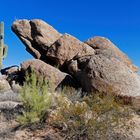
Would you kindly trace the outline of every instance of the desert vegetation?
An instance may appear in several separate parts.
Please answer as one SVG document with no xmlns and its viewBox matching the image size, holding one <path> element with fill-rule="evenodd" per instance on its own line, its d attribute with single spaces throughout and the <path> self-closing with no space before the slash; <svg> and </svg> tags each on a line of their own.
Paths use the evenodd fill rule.
<svg viewBox="0 0 140 140">
<path fill-rule="evenodd" d="M 125 105 L 120 102 L 118 102 L 116 98 L 109 92 L 105 97 L 103 93 L 97 93 L 90 95 L 82 97 L 81 94 L 81 90 L 76 90 L 69 87 L 65 87 L 64 89 L 57 92 L 50 92 L 48 87 L 48 83 L 42 78 L 44 77 L 38 78 L 36 77 L 35 73 L 25 75 L 27 76 L 20 94 L 20 99 L 22 102 L 24 107 L 24 111 L 22 115 L 18 116 L 17 121 L 23 126 L 28 126 L 35 123 L 49 125 L 53 127 L 58 129 L 63 135 L 65 139 L 71 139 L 76 140 L 81 139 L 94 140 L 92 139 L 106 140 L 114 137 L 119 139 L 120 138 L 126 138 L 132 135 L 132 131 L 134 127 L 134 123 L 131 119 L 133 115 L 133 111 L 129 105 Z"/>
<path fill-rule="evenodd" d="M 31 75 L 26 75 L 26 83 L 25 81 L 19 97 L 21 101 L 22 102 L 24 107 L 24 111 L 21 117 L 20 115 L 17 120 L 23 125 L 27 125 L 31 123 L 39 122 L 43 122 L 45 115 L 46 117 L 47 111 L 50 107 L 51 101 L 51 96 L 49 95 L 48 88 L 48 84 L 44 81 L 43 77 L 40 77 L 39 81 L 33 71 Z"/>
</svg>

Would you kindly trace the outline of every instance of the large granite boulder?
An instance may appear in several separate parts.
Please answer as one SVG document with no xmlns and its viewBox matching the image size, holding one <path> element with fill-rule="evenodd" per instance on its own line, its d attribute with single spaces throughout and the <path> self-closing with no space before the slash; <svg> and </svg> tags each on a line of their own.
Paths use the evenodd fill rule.
<svg viewBox="0 0 140 140">
<path fill-rule="evenodd" d="M 101 55 L 105 56 L 110 59 L 113 57 L 117 59 L 127 65 L 132 71 L 136 72 L 138 71 L 137 67 L 133 65 L 129 58 L 118 48 L 109 40 L 108 39 L 103 37 L 97 37 L 99 36 L 88 39 L 85 43 L 86 43 L 90 46 L 95 49 L 96 54 L 103 54 Z"/>
<path fill-rule="evenodd" d="M 113 57 L 110 58 L 110 59 L 105 56 L 101 54 L 97 54 L 99 55 L 81 57 L 77 59 L 71 61 L 68 66 L 70 68 L 68 68 L 70 73 L 75 76 L 82 86 L 83 89 L 88 92 L 94 92 L 96 91 L 108 93 L 108 92 L 112 92 L 116 94 L 121 96 L 136 97 L 140 96 L 140 80 L 139 76 L 135 73 L 126 65 L 124 63 Z"/>
<path fill-rule="evenodd" d="M 41 20 L 37 19 L 33 19 L 35 20 L 17 20 L 13 23 L 12 28 L 13 31 L 25 45 L 26 46 L 26 50 L 35 57 L 35 58 L 44 60 L 44 62 L 46 58 L 45 55 L 47 50 L 61 35 L 61 34 L 57 32 L 54 28 L 45 22 Z"/>
<path fill-rule="evenodd" d="M 49 58 L 56 63 L 56 65 L 62 66 L 62 65 L 75 57 L 78 57 L 88 55 L 94 55 L 95 53 L 94 49 L 88 45 L 80 41 L 74 37 L 68 34 L 65 34 L 62 36 L 52 45 L 51 46 L 48 50 L 47 53 L 47 57 Z"/>
<path fill-rule="evenodd" d="M 35 20 L 18 20 L 13 23 L 12 28 L 13 31 L 25 45 L 26 46 L 26 50 L 36 58 L 48 63 L 54 66 L 55 65 L 57 65 L 62 66 L 63 64 L 71 59 L 76 56 L 80 56 L 94 54 L 94 49 L 88 45 L 80 41 L 71 35 L 65 34 L 63 36 L 54 29 L 54 28 L 43 21 L 41 20 L 33 19 Z"/>
<path fill-rule="evenodd" d="M 43 76 L 49 83 L 50 88 L 53 89 L 58 89 L 56 88 L 63 86 L 61 87 L 69 85 L 70 86 L 75 86 L 75 82 L 71 76 L 67 74 L 62 72 L 56 68 L 38 59 L 33 59 L 31 60 L 26 61 L 21 64 L 21 71 L 23 74 L 23 75 L 28 71 L 33 70 L 36 74 L 38 77 Z"/>
</svg>

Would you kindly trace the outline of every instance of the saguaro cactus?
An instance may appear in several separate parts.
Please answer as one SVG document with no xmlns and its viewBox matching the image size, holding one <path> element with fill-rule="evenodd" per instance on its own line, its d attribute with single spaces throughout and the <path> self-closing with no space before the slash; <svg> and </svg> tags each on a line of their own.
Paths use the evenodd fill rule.
<svg viewBox="0 0 140 140">
<path fill-rule="evenodd" d="M 3 59 L 6 57 L 7 53 L 7 49 L 8 49 L 7 45 L 4 44 L 4 22 L 0 22 L 0 69 L 1 69 L 3 65 L 2 64 Z"/>
</svg>

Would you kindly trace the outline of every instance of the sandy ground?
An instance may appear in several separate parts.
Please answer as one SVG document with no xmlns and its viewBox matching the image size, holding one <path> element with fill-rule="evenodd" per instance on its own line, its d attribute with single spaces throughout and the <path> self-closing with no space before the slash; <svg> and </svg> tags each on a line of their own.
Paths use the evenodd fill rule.
<svg viewBox="0 0 140 140">
<path fill-rule="evenodd" d="M 56 130 L 51 127 L 46 125 L 46 127 L 41 128 L 41 127 L 37 129 L 33 130 L 27 129 L 28 128 L 24 129 L 17 127 L 19 126 L 17 122 L 9 116 L 8 119 L 5 115 L 5 114 L 1 113 L 0 116 L 0 140 L 63 140 L 63 139 L 60 134 L 58 130 Z M 135 121 L 136 127 L 133 133 L 135 137 L 131 138 L 128 139 L 131 140 L 140 140 L 140 117 L 139 115 L 135 115 L 133 119 Z M 6 115 L 7 115 L 8 112 L 6 112 Z"/>
</svg>

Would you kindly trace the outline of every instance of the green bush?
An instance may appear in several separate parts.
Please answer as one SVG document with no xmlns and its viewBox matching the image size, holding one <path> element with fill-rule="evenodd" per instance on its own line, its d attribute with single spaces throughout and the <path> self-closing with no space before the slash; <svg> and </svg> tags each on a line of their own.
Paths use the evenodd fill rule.
<svg viewBox="0 0 140 140">
<path fill-rule="evenodd" d="M 74 100 L 75 95 L 70 92 L 68 92 L 72 95 L 63 95 L 59 95 L 56 102 L 58 103 L 57 105 L 57 109 L 53 111 L 51 116 L 50 123 L 55 127 L 56 127 L 60 128 L 65 135 L 65 139 L 76 140 L 81 139 L 86 140 L 107 140 L 116 137 L 119 139 L 119 137 L 127 138 L 130 135 L 132 135 L 133 123 L 131 120 L 132 115 L 132 111 L 129 106 L 125 105 L 120 104 L 122 103 L 117 102 L 114 96 L 110 95 L 102 96 L 104 95 L 99 94 L 82 98 L 79 97 L 79 100 Z M 77 95 L 76 94 L 76 99 L 77 99 Z"/>
<path fill-rule="evenodd" d="M 20 94 L 20 99 L 23 104 L 24 110 L 23 114 L 17 118 L 18 122 L 23 125 L 27 125 L 31 123 L 39 122 L 43 122 L 47 113 L 47 109 L 50 107 L 51 101 L 51 97 L 48 91 L 48 84 L 44 79 L 43 77 L 37 78 L 34 72 L 31 73 L 33 74 L 26 74 L 26 76 L 24 84 Z"/>
<path fill-rule="evenodd" d="M 134 126 L 134 124 L 131 119 L 133 116 L 133 110 L 131 110 L 130 106 L 122 104 L 119 99 L 120 98 L 116 99 L 111 93 L 107 95 L 101 94 L 100 93 L 89 95 L 81 98 L 81 91 L 77 91 L 71 88 L 65 89 L 59 93 L 58 92 L 54 92 L 50 94 L 48 90 L 48 84 L 42 77 L 38 79 L 34 73 L 30 74 L 32 75 L 27 74 L 20 96 L 21 101 L 23 102 L 24 110 L 23 114 L 16 119 L 23 125 L 27 125 L 31 123 L 42 122 L 47 119 L 46 115 L 47 115 L 49 109 L 49 113 L 47 123 L 57 128 L 65 135 L 65 139 L 76 140 L 82 139 L 85 140 L 100 140 L 117 139 L 126 138 L 130 135 L 132 135 L 132 131 Z"/>
</svg>

